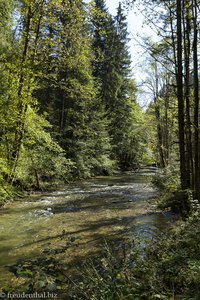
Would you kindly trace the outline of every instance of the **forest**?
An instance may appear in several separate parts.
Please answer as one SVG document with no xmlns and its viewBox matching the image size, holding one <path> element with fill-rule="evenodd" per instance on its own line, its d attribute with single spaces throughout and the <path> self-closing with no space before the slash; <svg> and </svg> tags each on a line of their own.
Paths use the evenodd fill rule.
<svg viewBox="0 0 200 300">
<path fill-rule="evenodd" d="M 200 299 L 200 131 L 199 82 L 200 0 L 129 0 L 116 1 L 116 14 L 112 15 L 109 11 L 105 0 L 0 0 L 0 194 L 2 243 L 0 247 L 3 253 L 0 262 L 0 275 L 8 265 L 9 270 L 0 282 L 0 291 L 4 298 L 10 293 L 55 293 L 47 299 L 130 300 L 155 299 Z M 58 202 L 41 209 L 43 220 L 37 233 L 35 228 L 26 239 L 33 239 L 39 247 L 33 255 L 29 248 L 15 252 L 10 260 L 4 257 L 15 248 L 8 239 L 11 233 L 14 243 L 18 234 L 23 235 L 23 230 L 31 230 L 33 219 L 32 210 L 38 211 L 42 201 L 50 201 L 65 192 L 65 201 L 69 192 L 71 202 Z M 121 203 L 132 203 L 140 183 L 138 197 L 142 203 L 143 215 L 158 220 L 158 216 L 168 216 L 167 223 L 165 219 L 159 222 L 167 225 L 148 225 L 156 227 L 156 234 L 148 231 L 147 241 L 141 236 L 135 236 L 129 222 L 136 222 L 131 214 L 138 209 L 137 205 L 120 208 Z M 148 36 L 130 38 L 127 17 L 134 10 L 143 14 L 145 25 L 152 29 L 157 36 L 156 40 Z M 133 68 L 130 47 L 132 39 L 139 43 L 145 54 L 141 72 L 145 74 L 144 80 L 139 84 Z M 95 258 L 85 252 L 77 260 L 79 248 L 91 242 L 85 233 L 77 227 L 85 220 L 89 221 L 85 225 L 100 240 L 101 249 L 95 252 Z M 72 235 L 69 229 L 73 218 L 77 232 L 84 236 Z M 111 224 L 117 237 L 108 238 L 108 229 Z M 67 250 L 77 256 L 66 263 Z M 28 229 L 24 229 L 24 218 L 17 216 L 23 209 Z M 107 227 L 103 233 L 97 230 L 105 223 Z M 122 234 L 116 222 L 126 231 L 126 237 Z M 148 106 L 143 107 L 145 97 L 149 97 Z M 74 265 L 78 268 L 81 260 L 80 270 L 74 271 Z M 27 203 L 32 203 L 32 208 L 26 208 Z M 68 274 L 67 264 L 73 269 Z M 126 180 L 127 188 L 120 186 Z M 83 216 L 86 205 L 89 211 Z M 11 231 L 16 227 L 16 237 Z M 109 214 L 106 205 L 111 205 Z M 97 227 L 97 218 L 102 221 Z M 43 233 L 44 228 L 49 233 Z M 49 220 L 55 216 L 54 221 Z"/>
<path fill-rule="evenodd" d="M 10 1 L 3 1 L 1 7 L 1 81 L 1 195 L 5 198 L 11 191 L 13 187 L 32 188 L 40 189 L 45 181 L 58 180 L 68 180 L 76 178 L 83 178 L 105 173 L 109 174 L 116 167 L 124 168 L 133 167 L 141 158 L 143 150 L 143 138 L 137 129 L 143 122 L 143 113 L 136 101 L 136 85 L 131 76 L 131 61 L 126 44 L 128 39 L 125 16 L 120 5 L 116 17 L 112 19 L 101 0 L 90 7 L 80 2 L 44 1 L 26 2 Z"/>
</svg>

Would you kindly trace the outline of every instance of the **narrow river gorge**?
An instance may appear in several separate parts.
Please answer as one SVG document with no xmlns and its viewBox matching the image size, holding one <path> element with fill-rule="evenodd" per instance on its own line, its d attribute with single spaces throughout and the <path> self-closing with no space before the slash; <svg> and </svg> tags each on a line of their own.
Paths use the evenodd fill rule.
<svg viewBox="0 0 200 300">
<path fill-rule="evenodd" d="M 154 176 L 157 170 L 153 168 L 146 168 L 134 173 L 127 173 L 120 175 L 96 178 L 79 182 L 69 184 L 53 192 L 45 193 L 36 193 L 26 198 L 20 199 L 6 205 L 0 212 L 0 227 L 1 231 L 0 246 L 0 283 L 1 287 L 5 286 L 9 281 L 9 284 L 15 284 L 15 276 L 10 271 L 10 266 L 21 260 L 23 261 L 32 258 L 37 258 L 46 254 L 53 253 L 55 257 L 64 262 L 69 269 L 73 269 L 79 262 L 94 255 L 98 255 L 105 240 L 109 242 L 116 242 L 120 240 L 125 239 L 127 235 L 133 234 L 144 240 L 152 236 L 158 231 L 160 232 L 168 226 L 168 220 L 164 214 L 156 209 L 156 206 L 153 200 L 159 197 L 159 193 L 151 183 L 152 176 Z"/>
</svg>

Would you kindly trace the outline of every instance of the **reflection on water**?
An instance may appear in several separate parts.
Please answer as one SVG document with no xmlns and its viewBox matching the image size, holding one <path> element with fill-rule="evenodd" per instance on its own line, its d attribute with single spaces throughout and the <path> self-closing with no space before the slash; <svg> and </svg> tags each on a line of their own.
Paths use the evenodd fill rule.
<svg viewBox="0 0 200 300">
<path fill-rule="evenodd" d="M 82 182 L 67 185 L 58 191 L 47 193 L 33 195 L 28 198 L 11 203 L 1 210 L 0 225 L 1 236 L 0 237 L 0 283 L 5 283 L 11 275 L 7 270 L 6 266 L 15 262 L 20 258 L 28 258 L 40 255 L 46 249 L 62 248 L 66 250 L 58 257 L 70 264 L 77 260 L 92 254 L 99 250 L 102 244 L 102 239 L 119 239 L 128 232 L 133 232 L 141 237 L 147 238 L 154 235 L 154 232 L 164 229 L 167 225 L 167 220 L 161 212 L 156 211 L 155 205 L 149 203 L 150 199 L 158 197 L 158 193 L 150 183 L 151 177 L 155 174 L 154 170 L 143 170 L 134 174 L 127 174 L 109 177 L 100 177 Z M 74 243 L 69 243 L 72 239 Z"/>
</svg>

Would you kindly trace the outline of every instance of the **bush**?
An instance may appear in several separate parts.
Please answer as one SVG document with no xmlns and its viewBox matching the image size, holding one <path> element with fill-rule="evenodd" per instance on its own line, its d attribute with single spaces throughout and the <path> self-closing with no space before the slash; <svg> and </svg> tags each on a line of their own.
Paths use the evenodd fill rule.
<svg viewBox="0 0 200 300">
<path fill-rule="evenodd" d="M 168 194 L 164 194 L 160 199 L 159 204 L 158 202 L 158 207 L 162 209 L 167 209 L 179 214 L 180 216 L 184 218 L 188 217 L 189 213 L 190 213 L 192 197 L 192 191 L 190 190 L 178 190 Z"/>
<path fill-rule="evenodd" d="M 153 177 L 153 184 L 154 184 L 162 190 L 167 193 L 169 193 L 178 189 L 180 189 L 180 185 L 179 172 L 177 168 L 175 167 L 168 167 L 164 169 L 160 169 L 156 176 Z"/>
</svg>

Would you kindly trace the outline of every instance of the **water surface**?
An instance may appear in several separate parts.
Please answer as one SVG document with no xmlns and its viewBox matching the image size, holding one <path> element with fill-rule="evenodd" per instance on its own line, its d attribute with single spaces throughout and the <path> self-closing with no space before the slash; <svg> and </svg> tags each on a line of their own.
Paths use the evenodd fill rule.
<svg viewBox="0 0 200 300">
<path fill-rule="evenodd" d="M 67 185 L 53 192 L 47 193 L 37 193 L 26 198 L 20 199 L 5 206 L 0 212 L 0 283 L 2 287 L 6 282 L 14 280 L 7 267 L 20 259 L 24 260 L 28 258 L 37 257 L 46 252 L 47 254 L 55 250 L 55 256 L 60 259 L 66 262 L 66 266 L 72 266 L 76 264 L 80 261 L 92 255 L 97 255 L 100 250 L 105 239 L 116 241 L 131 233 L 136 234 L 144 239 L 152 237 L 157 231 L 161 231 L 167 226 L 168 221 L 160 211 L 157 211 L 155 205 L 152 200 L 158 197 L 159 193 L 151 183 L 151 178 L 156 174 L 154 169 L 144 169 L 134 174 L 128 173 L 120 175 L 105 177 L 100 177 Z"/>
</svg>

